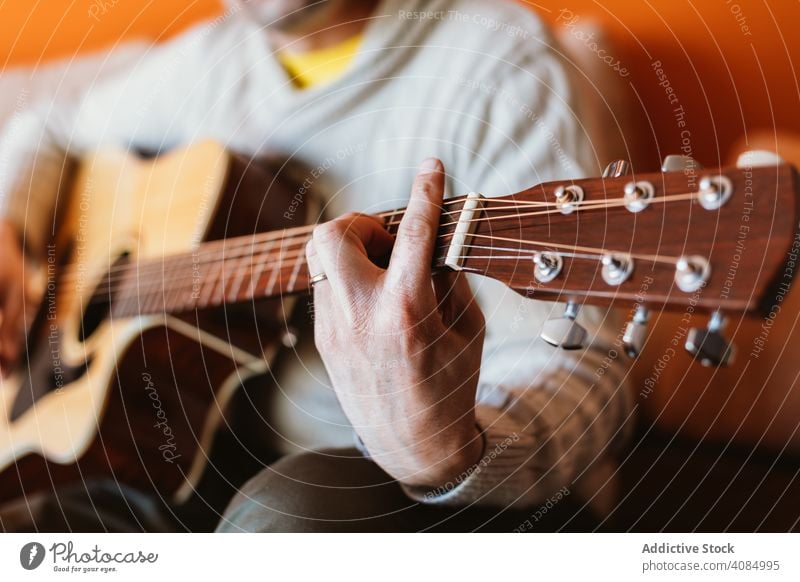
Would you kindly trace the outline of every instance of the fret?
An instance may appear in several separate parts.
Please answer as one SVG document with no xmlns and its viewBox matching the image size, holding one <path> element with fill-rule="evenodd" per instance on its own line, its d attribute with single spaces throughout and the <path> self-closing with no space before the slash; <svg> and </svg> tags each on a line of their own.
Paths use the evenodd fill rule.
<svg viewBox="0 0 800 582">
<path fill-rule="evenodd" d="M 154 280 L 147 280 L 143 281 L 139 273 L 141 266 L 136 269 L 132 289 L 133 295 L 132 299 L 137 313 L 141 313 L 146 312 L 145 302 L 151 299 L 151 288 L 154 284 Z"/>
<path fill-rule="evenodd" d="M 180 287 L 183 298 L 183 306 L 187 309 L 191 307 L 196 309 L 199 305 L 201 297 L 207 278 L 203 272 L 209 269 L 200 261 L 200 254 L 202 251 L 202 247 L 193 250 L 190 257 L 189 263 L 188 276 L 184 275 L 185 278 Z"/>
<path fill-rule="evenodd" d="M 267 257 L 266 259 L 262 256 L 259 261 L 257 269 L 254 275 L 251 279 L 251 284 L 247 296 L 248 299 L 255 297 L 257 288 L 263 272 L 270 255 L 275 246 L 275 242 L 273 240 L 265 249 L 264 253 Z"/>
<path fill-rule="evenodd" d="M 141 313 L 152 313 L 156 307 L 156 298 L 157 296 L 153 281 L 149 279 L 144 281 L 144 286 L 140 279 L 137 285 L 137 294 L 139 297 L 139 308 Z"/>
<path fill-rule="evenodd" d="M 283 264 L 283 260 L 284 248 L 286 240 L 285 238 L 281 238 L 281 245 L 280 245 L 278 258 L 275 262 L 275 266 L 272 267 L 272 275 L 270 278 L 265 294 L 267 298 L 273 296 L 275 285 L 277 283 L 278 277 L 281 272 Z"/>
<path fill-rule="evenodd" d="M 208 278 L 203 279 L 200 285 L 200 290 L 198 294 L 198 301 L 197 303 L 199 307 L 208 307 L 211 301 L 211 296 L 215 287 L 220 270 L 217 263 L 213 264 L 214 270 L 213 274 L 210 273 Z"/>
<path fill-rule="evenodd" d="M 167 280 L 169 276 L 166 266 L 166 260 L 162 258 L 158 260 L 158 274 L 154 276 L 145 277 L 143 281 L 144 285 L 142 293 L 147 295 L 151 298 L 152 308 L 147 311 L 152 312 L 162 312 L 166 310 Z"/>
<path fill-rule="evenodd" d="M 200 289 L 203 278 L 203 274 L 201 271 L 201 265 L 198 254 L 200 251 L 196 249 L 189 254 L 186 261 L 173 261 L 173 263 L 177 263 L 181 266 L 173 270 L 174 275 L 177 279 L 176 284 L 172 286 L 174 289 L 174 296 L 176 303 L 180 309 L 185 310 L 195 305 Z"/>
<path fill-rule="evenodd" d="M 124 317 L 130 309 L 131 297 L 130 291 L 132 282 L 129 273 L 124 273 L 121 278 L 120 287 L 115 295 L 114 303 L 111 313 L 112 318 L 115 317 Z"/>
<path fill-rule="evenodd" d="M 274 266 L 271 267 L 272 271 L 272 274 L 266 287 L 264 295 L 266 297 L 271 297 L 273 294 L 275 285 L 277 281 L 279 275 L 281 271 L 281 259 L 279 259 Z"/>
<path fill-rule="evenodd" d="M 165 285 L 163 285 L 163 280 L 159 282 L 162 284 L 156 283 L 155 286 L 155 290 L 152 294 L 154 307 L 152 313 L 166 313 L 165 289 Z M 154 279 L 158 279 L 156 276 Z"/>
<path fill-rule="evenodd" d="M 295 289 L 296 282 L 301 266 L 305 264 L 305 257 L 303 253 L 299 253 L 292 271 L 289 282 L 286 288 L 286 293 L 293 293 Z"/>
<path fill-rule="evenodd" d="M 226 285 L 228 280 L 226 273 L 230 260 L 224 256 L 224 250 L 223 253 L 223 257 L 219 263 L 220 266 L 218 270 L 217 283 L 213 289 L 211 297 L 211 303 L 218 305 L 224 303 Z"/>
<path fill-rule="evenodd" d="M 136 284 L 136 292 L 137 300 L 141 313 L 151 313 L 157 309 L 159 296 L 158 277 L 154 277 L 139 278 Z"/>
<path fill-rule="evenodd" d="M 231 285 L 228 302 L 236 302 L 239 298 L 239 294 L 245 275 L 252 272 L 251 268 L 252 264 L 253 254 L 242 256 L 238 261 L 234 278 Z M 249 262 L 251 263 L 250 265 L 246 264 Z"/>
<path fill-rule="evenodd" d="M 190 283 L 188 287 L 185 282 L 177 286 L 171 296 L 170 303 L 175 306 L 175 309 L 182 311 L 186 310 L 193 306 L 195 302 L 193 295 L 193 288 Z"/>
<path fill-rule="evenodd" d="M 166 283 L 167 276 L 163 275 L 162 280 L 165 288 L 167 288 L 165 295 L 165 308 L 170 311 L 176 309 L 181 303 L 181 289 L 176 285 L 167 286 Z"/>
<path fill-rule="evenodd" d="M 398 229 L 397 225 L 392 224 L 397 219 L 397 215 L 404 211 L 401 209 L 395 209 L 389 216 L 386 220 L 387 227 L 386 228 L 389 233 L 395 235 Z"/>
</svg>

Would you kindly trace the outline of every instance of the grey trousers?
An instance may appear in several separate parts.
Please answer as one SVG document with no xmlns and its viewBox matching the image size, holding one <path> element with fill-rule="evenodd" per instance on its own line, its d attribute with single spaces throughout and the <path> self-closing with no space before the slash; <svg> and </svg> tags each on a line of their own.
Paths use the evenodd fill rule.
<svg viewBox="0 0 800 582">
<path fill-rule="evenodd" d="M 447 532 L 486 531 L 512 532 L 530 520 L 535 510 L 505 510 L 501 508 L 447 508 L 424 505 L 405 497 L 400 485 L 372 461 L 363 457 L 356 449 L 330 449 L 285 457 L 262 471 L 247 483 L 232 500 L 217 528 L 217 532 L 406 532 L 429 531 Z M 599 522 L 586 509 L 566 498 L 528 531 L 594 531 Z"/>
<path fill-rule="evenodd" d="M 220 532 L 393 532 L 442 531 L 457 532 L 480 531 L 595 531 L 599 522 L 571 496 L 562 500 L 542 517 L 534 520 L 536 509 L 517 511 L 489 508 L 445 508 L 422 505 L 406 497 L 397 482 L 355 449 L 335 449 L 285 457 L 263 470 L 243 486 L 230 503 L 217 527 Z M 66 486 L 48 494 L 37 494 L 0 507 L 0 532 L 181 531 L 207 531 L 219 514 L 205 507 L 201 522 L 210 524 L 194 528 L 191 522 L 198 519 L 196 507 L 208 504 L 208 498 L 200 497 L 194 507 L 171 508 L 158 499 L 108 480 L 100 480 Z"/>
</svg>

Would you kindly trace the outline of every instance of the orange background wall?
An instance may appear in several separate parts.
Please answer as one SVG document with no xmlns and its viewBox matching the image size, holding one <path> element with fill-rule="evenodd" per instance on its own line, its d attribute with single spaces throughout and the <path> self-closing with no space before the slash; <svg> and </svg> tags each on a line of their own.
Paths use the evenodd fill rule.
<svg viewBox="0 0 800 582">
<path fill-rule="evenodd" d="M 222 10 L 217 0 L 150 0 L 142 1 L 120 0 L 37 0 L 25 2 L 0 1 L 0 61 L 4 68 L 10 65 L 27 64 L 35 65 L 41 61 L 100 49 L 126 39 L 148 38 L 159 39 L 167 38 L 193 23 L 213 16 Z"/>
</svg>

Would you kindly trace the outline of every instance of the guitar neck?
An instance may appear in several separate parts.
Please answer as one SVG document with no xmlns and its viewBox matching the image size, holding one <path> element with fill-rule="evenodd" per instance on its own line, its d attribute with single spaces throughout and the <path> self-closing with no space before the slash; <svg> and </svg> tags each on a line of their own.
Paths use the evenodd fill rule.
<svg viewBox="0 0 800 582">
<path fill-rule="evenodd" d="M 113 276 L 120 284 L 100 287 L 116 289 L 113 301 L 115 317 L 125 317 L 161 313 L 182 313 L 195 310 L 301 293 L 309 290 L 310 275 L 305 258 L 305 247 L 314 229 L 314 225 L 202 243 L 192 252 L 172 255 L 161 258 L 142 260 L 124 265 Z M 464 197 L 447 200 L 442 217 L 439 236 L 444 239 L 453 232 L 455 225 L 451 215 L 460 212 Z M 405 209 L 398 209 L 380 214 L 384 218 L 387 231 L 394 236 Z M 434 267 L 444 265 L 448 244 L 437 246 L 434 258 Z"/>
<path fill-rule="evenodd" d="M 767 309 L 776 284 L 788 284 L 795 269 L 788 261 L 798 243 L 798 187 L 796 170 L 781 163 L 775 166 L 708 169 L 694 174 L 681 171 L 544 183 L 511 195 L 485 199 L 474 194 L 444 201 L 431 268 L 456 268 L 490 277 L 527 296 L 600 305 L 622 304 L 677 309 L 749 312 Z M 305 247 L 314 227 L 309 226 L 203 243 L 192 252 L 112 267 L 108 285 L 99 288 L 111 290 L 114 315 L 125 316 L 154 313 L 172 313 L 293 294 L 308 290 L 310 275 L 305 259 Z M 390 235 L 396 234 L 404 208 L 380 214 Z"/>
</svg>

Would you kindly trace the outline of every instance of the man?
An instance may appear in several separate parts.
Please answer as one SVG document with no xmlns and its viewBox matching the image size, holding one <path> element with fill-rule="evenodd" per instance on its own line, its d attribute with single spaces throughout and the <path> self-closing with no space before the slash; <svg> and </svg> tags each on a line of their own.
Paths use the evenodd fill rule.
<svg viewBox="0 0 800 582">
<path fill-rule="evenodd" d="M 3 229 L 1 355 L 5 368 L 18 356 L 19 315 L 23 299 L 22 258 L 14 237 L 21 232 L 31 251 L 42 246 L 66 160 L 107 143 L 160 151 L 200 138 L 213 137 L 235 150 L 254 154 L 276 150 L 312 168 L 309 179 L 323 195 L 324 216 L 335 220 L 316 229 L 307 253 L 314 280 L 316 350 L 308 333 L 287 359 L 269 413 L 284 452 L 301 451 L 266 469 L 239 493 L 220 522 L 219 530 L 418 530 L 437 526 L 476 529 L 509 508 L 521 510 L 495 527 L 513 530 L 540 505 L 552 506 L 555 494 L 581 500 L 572 507 L 608 508 L 614 481 L 613 446 L 630 412 L 620 361 L 598 374 L 611 339 L 601 329 L 603 313 L 585 308 L 581 320 L 592 329 L 590 349 L 572 354 L 552 349 L 537 339 L 543 319 L 555 314 L 553 305 L 525 300 L 491 280 L 473 279 L 478 305 L 464 277 L 448 275 L 429 281 L 434 227 L 445 190 L 501 195 L 550 179 L 578 177 L 591 169 L 566 70 L 544 26 L 528 11 L 511 3 L 462 0 L 388 0 L 373 2 L 262 0 L 231 4 L 223 17 L 151 51 L 132 71 L 90 89 L 80 104 L 55 111 L 27 112 L 3 142 L 0 159 L 7 160 L 1 193 L 8 218 Z M 369 214 L 409 204 L 395 242 Z M 390 255 L 387 269 L 374 266 L 367 256 Z M 414 171 L 423 155 L 437 156 L 426 161 L 410 188 Z"/>
</svg>

